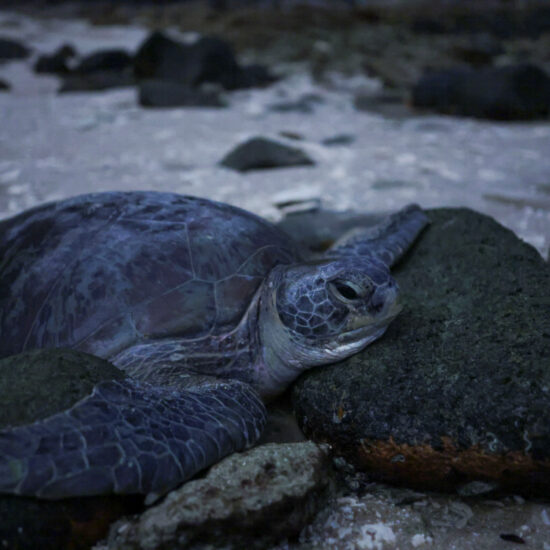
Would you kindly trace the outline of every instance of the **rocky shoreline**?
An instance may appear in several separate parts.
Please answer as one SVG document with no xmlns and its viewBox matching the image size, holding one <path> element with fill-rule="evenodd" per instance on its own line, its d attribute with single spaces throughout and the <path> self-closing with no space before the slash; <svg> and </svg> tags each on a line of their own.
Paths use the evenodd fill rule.
<svg viewBox="0 0 550 550">
<path fill-rule="evenodd" d="M 305 441 L 290 420 L 274 442 L 229 458 L 144 511 L 141 500 L 94 499 L 54 503 L 4 496 L 0 500 L 0 544 L 21 548 L 89 545 L 106 536 L 102 548 L 261 548 L 307 550 L 318 548 L 353 549 L 441 548 L 498 550 L 514 543 L 547 550 L 550 544 L 548 393 L 550 319 L 548 253 L 550 229 L 548 190 L 550 127 L 544 105 L 546 79 L 536 89 L 544 99 L 519 94 L 535 114 L 528 122 L 493 122 L 475 113 L 461 112 L 458 98 L 440 108 L 445 116 L 412 109 L 413 88 L 427 68 L 438 69 L 438 83 L 457 65 L 473 71 L 536 66 L 546 76 L 550 71 L 549 36 L 543 12 L 533 19 L 526 10 L 512 32 L 499 11 L 472 19 L 458 14 L 426 19 L 411 11 L 404 19 L 391 10 L 317 11 L 303 29 L 304 11 L 246 9 L 225 13 L 184 5 L 95 7 L 81 5 L 44 11 L 19 6 L 33 17 L 0 12 L 0 35 L 22 43 L 0 67 L 6 91 L 0 92 L 0 106 L 7 115 L 0 139 L 0 216 L 5 217 L 39 203 L 91 190 L 156 188 L 226 200 L 277 220 L 290 211 L 280 224 L 317 251 L 358 221 L 370 224 L 377 214 L 416 201 L 431 209 L 432 225 L 396 272 L 403 290 L 405 309 L 384 339 L 347 362 L 310 373 L 298 382 L 291 395 L 300 427 L 315 442 Z M 193 86 L 144 71 L 143 82 L 136 84 L 135 54 L 164 27 L 171 27 L 167 49 L 186 56 L 186 32 L 197 31 L 226 40 L 235 49 L 233 59 L 224 44 L 219 51 L 245 84 L 252 78 L 266 87 L 233 89 L 226 79 L 201 81 L 199 68 Z M 22 417 L 7 375 L 4 388 L 15 401 L 8 412 Z M 85 14 L 95 25 L 71 19 Z M 54 390 L 42 392 L 48 403 Z"/>
</svg>

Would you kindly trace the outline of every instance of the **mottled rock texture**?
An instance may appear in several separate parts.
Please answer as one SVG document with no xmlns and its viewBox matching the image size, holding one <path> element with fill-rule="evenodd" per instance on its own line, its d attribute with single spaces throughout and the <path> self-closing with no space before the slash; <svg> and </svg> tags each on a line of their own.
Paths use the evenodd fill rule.
<svg viewBox="0 0 550 550">
<path fill-rule="evenodd" d="M 119 550 L 139 549 L 144 550 L 164 549 L 233 548 L 267 548 L 278 539 L 295 537 L 326 502 L 332 487 L 331 467 L 327 448 L 310 442 L 285 444 L 267 444 L 243 453 L 236 453 L 213 466 L 204 478 L 189 482 L 169 494 L 163 502 L 145 512 L 136 521 L 115 524 L 111 530 L 108 547 Z"/>
<path fill-rule="evenodd" d="M 395 272 L 402 291 L 403 310 L 382 339 L 347 361 L 306 373 L 294 387 L 293 401 L 303 431 L 317 440 L 330 442 L 355 465 L 371 472 L 376 477 L 417 487 L 447 489 L 469 480 L 497 480 L 502 488 L 529 493 L 549 493 L 550 477 L 550 269 L 537 252 L 490 218 L 466 209 L 438 209 L 429 212 L 432 224 Z"/>
</svg>

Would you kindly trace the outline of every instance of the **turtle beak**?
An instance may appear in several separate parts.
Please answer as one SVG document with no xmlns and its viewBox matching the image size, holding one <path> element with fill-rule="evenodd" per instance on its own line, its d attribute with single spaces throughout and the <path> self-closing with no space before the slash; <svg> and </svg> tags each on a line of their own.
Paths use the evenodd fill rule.
<svg viewBox="0 0 550 550">
<path fill-rule="evenodd" d="M 348 322 L 346 329 L 348 331 L 370 326 L 375 327 L 387 326 L 399 313 L 402 309 L 399 299 L 399 293 L 397 284 L 393 284 L 377 288 L 374 293 L 370 298 L 365 308 L 358 312 Z"/>
</svg>

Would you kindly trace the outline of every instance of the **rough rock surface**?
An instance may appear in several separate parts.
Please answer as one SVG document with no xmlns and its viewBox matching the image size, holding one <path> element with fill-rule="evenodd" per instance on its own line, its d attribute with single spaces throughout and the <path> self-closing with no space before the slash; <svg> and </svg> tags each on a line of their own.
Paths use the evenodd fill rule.
<svg viewBox="0 0 550 550">
<path fill-rule="evenodd" d="M 0 427 L 20 425 L 43 418 L 70 407 L 77 401 L 90 393 L 93 386 L 103 379 L 123 378 L 122 372 L 106 361 L 80 352 L 60 349 L 28 352 L 0 360 Z M 143 499 L 139 497 L 95 497 L 83 499 L 79 498 L 56 501 L 40 500 L 0 494 L 0 547 L 4 548 L 58 550 L 62 548 L 85 549 L 106 534 L 110 523 L 124 514 L 135 512 L 140 508 Z"/>
<path fill-rule="evenodd" d="M 347 361 L 309 372 L 294 387 L 294 405 L 303 431 L 318 440 L 329 441 L 351 462 L 385 479 L 418 487 L 449 488 L 472 479 L 496 481 L 504 488 L 527 493 L 548 493 L 550 477 L 550 269 L 538 253 L 492 219 L 466 209 L 438 209 L 429 212 L 432 224 L 395 273 L 402 290 L 404 309 L 383 338 Z"/>
<path fill-rule="evenodd" d="M 236 453 L 213 466 L 204 478 L 189 482 L 169 494 L 164 501 L 142 514 L 137 520 L 113 525 L 109 539 L 109 548 L 150 550 L 169 548 L 266 548 L 278 539 L 296 536 L 322 506 L 331 492 L 332 484 L 330 461 L 327 448 L 310 442 L 288 444 L 270 444 L 257 447 L 244 453 Z"/>
<path fill-rule="evenodd" d="M 454 495 L 431 493 L 422 493 L 370 483 L 366 492 L 342 491 L 331 505 L 318 514 L 312 524 L 303 530 L 299 538 L 300 546 L 281 545 L 271 550 L 354 550 L 358 549 L 381 550 L 443 549 L 447 550 L 504 550 L 515 546 L 511 542 L 542 550 L 547 548 L 550 525 L 550 508 L 542 503 L 526 502 L 519 496 L 488 499 L 480 498 L 461 498 Z"/>
<path fill-rule="evenodd" d="M 241 172 L 252 170 L 278 168 L 297 166 L 312 166 L 314 163 L 302 150 L 268 139 L 261 137 L 254 137 L 239 145 L 224 157 L 220 163 L 221 165 L 235 170 Z"/>
</svg>

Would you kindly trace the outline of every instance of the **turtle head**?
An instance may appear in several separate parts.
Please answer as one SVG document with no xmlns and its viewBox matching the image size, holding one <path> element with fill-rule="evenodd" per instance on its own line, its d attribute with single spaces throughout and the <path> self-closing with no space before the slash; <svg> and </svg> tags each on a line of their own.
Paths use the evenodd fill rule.
<svg viewBox="0 0 550 550">
<path fill-rule="evenodd" d="M 267 353 L 268 368 L 283 371 L 288 368 L 296 377 L 301 371 L 313 366 L 335 362 L 356 353 L 381 336 L 400 309 L 397 301 L 398 287 L 387 266 L 375 258 L 357 257 L 344 257 L 276 267 L 267 279 L 262 300 L 262 343 Z"/>
</svg>

